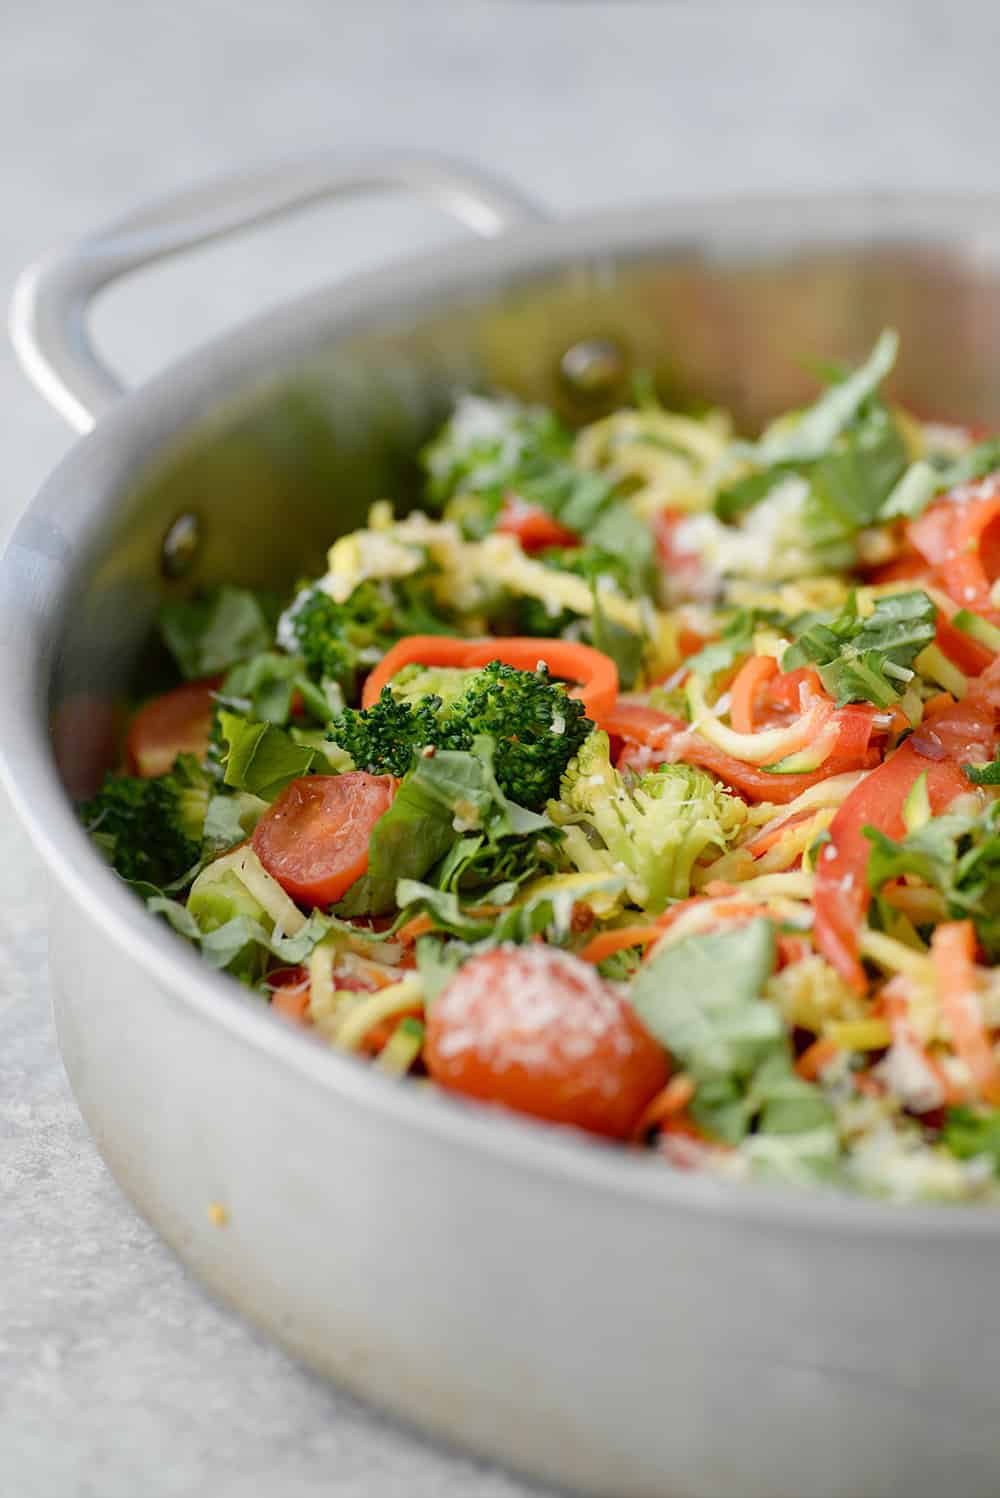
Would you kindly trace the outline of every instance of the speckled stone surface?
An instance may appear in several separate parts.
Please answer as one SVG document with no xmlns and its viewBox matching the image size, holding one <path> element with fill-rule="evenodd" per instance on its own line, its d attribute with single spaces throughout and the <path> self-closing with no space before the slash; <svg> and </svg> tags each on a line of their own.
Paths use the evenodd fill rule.
<svg viewBox="0 0 1000 1498">
<path fill-rule="evenodd" d="M 994 133 L 1000 15 L 994 5 L 584 3 L 343 4 L 335 0 L 212 0 L 153 7 L 101 0 L 0 4 L 0 285 L 38 251 L 177 184 L 255 158 L 329 146 L 407 145 L 462 153 L 508 175 L 556 211 L 677 194 L 851 186 L 1000 187 Z M 36 863 L 0 798 L 0 1495 L 9 1498 L 155 1498 L 202 1493 L 310 1498 L 512 1498 L 531 1489 L 405 1433 L 300 1370 L 204 1295 L 123 1200 L 98 1159 L 68 1092 L 54 1042 L 47 1000 L 45 891 Z M 371 202 L 326 212 L 156 274 L 111 296 L 95 322 L 112 357 L 133 380 L 259 305 L 451 233 L 429 209 L 396 202 Z M 27 387 L 6 349 L 0 350 L 1 535 L 71 438 Z"/>
</svg>

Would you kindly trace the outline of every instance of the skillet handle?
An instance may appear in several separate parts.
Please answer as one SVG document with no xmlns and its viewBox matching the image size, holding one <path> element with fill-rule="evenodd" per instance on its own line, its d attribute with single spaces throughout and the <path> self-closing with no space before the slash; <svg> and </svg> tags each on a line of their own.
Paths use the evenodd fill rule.
<svg viewBox="0 0 1000 1498">
<path fill-rule="evenodd" d="M 388 188 L 404 188 L 437 201 L 450 215 L 483 237 L 492 239 L 518 224 L 542 220 L 542 213 L 516 191 L 483 174 L 443 158 L 383 153 L 359 156 L 319 155 L 296 161 L 260 166 L 172 194 L 37 262 L 21 275 L 14 290 L 9 325 L 14 348 L 29 379 L 76 430 L 87 433 L 123 393 L 120 383 L 96 353 L 90 341 L 87 312 L 96 294 L 113 281 L 159 260 L 236 233 L 329 198 Z"/>
</svg>

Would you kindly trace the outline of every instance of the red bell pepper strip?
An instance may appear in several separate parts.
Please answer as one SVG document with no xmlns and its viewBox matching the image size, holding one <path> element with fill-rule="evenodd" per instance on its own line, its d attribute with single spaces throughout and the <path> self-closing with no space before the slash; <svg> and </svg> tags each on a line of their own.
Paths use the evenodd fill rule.
<svg viewBox="0 0 1000 1498">
<path fill-rule="evenodd" d="M 517 637 L 473 639 L 431 635 L 406 636 L 391 648 L 364 682 L 361 705 L 367 709 L 376 702 L 383 687 L 407 665 L 416 664 L 431 667 L 480 668 L 496 660 L 521 670 L 534 671 L 539 662 L 545 662 L 553 676 L 579 684 L 571 688 L 570 695 L 579 699 L 590 716 L 597 719 L 611 711 L 618 693 L 618 671 L 610 657 L 591 647 L 577 642 L 539 637 Z"/>
<path fill-rule="evenodd" d="M 862 829 L 869 825 L 898 840 L 904 835 L 903 804 L 917 777 L 925 772 L 932 813 L 938 814 L 960 793 L 969 789 L 969 782 L 954 761 L 945 757 L 937 761 L 926 758 L 911 738 L 851 791 L 837 812 L 829 828 L 830 842 L 820 850 L 816 864 L 813 901 L 815 915 L 814 937 L 819 950 L 853 989 L 862 994 L 869 984 L 859 958 L 859 931 L 871 898 L 865 875 L 871 846 Z"/>
</svg>

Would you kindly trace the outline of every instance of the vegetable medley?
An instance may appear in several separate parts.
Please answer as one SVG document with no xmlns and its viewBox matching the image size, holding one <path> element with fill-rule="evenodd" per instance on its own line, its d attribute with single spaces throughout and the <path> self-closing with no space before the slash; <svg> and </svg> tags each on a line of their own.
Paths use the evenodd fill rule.
<svg viewBox="0 0 1000 1498">
<path fill-rule="evenodd" d="M 675 415 L 641 389 L 634 405 L 573 434 L 551 411 L 503 397 L 464 396 L 424 455 L 424 508 L 398 517 L 387 500 L 373 505 L 366 527 L 333 542 L 325 576 L 302 582 L 285 605 L 232 585 L 163 608 L 160 630 L 184 683 L 138 707 L 127 734 L 125 764 L 81 810 L 85 824 L 118 873 L 208 961 L 337 1050 L 366 1054 L 378 1069 L 647 1150 L 669 1168 L 848 1188 L 893 1199 L 998 1200 L 1000 1183 L 1000 439 L 916 420 L 883 394 L 897 342 L 887 331 L 861 368 L 833 371 L 813 405 L 779 418 L 755 442 L 736 438 L 724 414 Z"/>
</svg>

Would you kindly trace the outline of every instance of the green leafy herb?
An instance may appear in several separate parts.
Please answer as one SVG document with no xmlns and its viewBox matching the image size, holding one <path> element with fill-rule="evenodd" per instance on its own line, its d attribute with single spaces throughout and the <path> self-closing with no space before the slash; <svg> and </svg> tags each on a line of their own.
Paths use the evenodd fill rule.
<svg viewBox="0 0 1000 1498">
<path fill-rule="evenodd" d="M 184 678 L 193 679 L 211 676 L 256 653 L 267 650 L 272 643 L 274 620 L 270 600 L 247 589 L 224 585 L 195 600 L 169 602 L 162 607 L 159 617 L 160 631 Z"/>
<path fill-rule="evenodd" d="M 762 623 L 787 628 L 787 622 L 780 614 L 756 609 L 741 609 L 732 614 L 722 627 L 720 637 L 686 659 L 685 668 L 707 681 L 726 671 L 732 670 L 741 659 L 752 652 L 754 632 Z"/>
<path fill-rule="evenodd" d="M 482 743 L 477 746 L 482 756 L 462 751 L 439 750 L 432 758 L 418 757 L 402 781 L 390 808 L 376 823 L 370 839 L 368 872 L 354 885 L 337 908 L 343 916 L 384 913 L 393 907 L 398 879 L 422 879 L 464 832 L 486 827 L 492 813 L 505 805 L 489 766 L 490 746 Z"/>
<path fill-rule="evenodd" d="M 589 630 L 590 643 L 614 661 L 618 670 L 620 686 L 624 692 L 634 687 L 642 665 L 646 642 L 642 636 L 635 634 L 620 624 L 608 618 L 602 605 L 600 589 L 595 585 L 593 589 L 593 607 Z"/>
<path fill-rule="evenodd" d="M 253 722 L 223 710 L 219 715 L 220 731 L 224 745 L 223 758 L 225 785 L 247 792 L 266 801 L 273 801 L 288 784 L 313 770 L 330 771 L 330 763 L 318 748 L 296 742 L 286 731 L 266 722 Z"/>
<path fill-rule="evenodd" d="M 993 761 L 981 764 L 967 764 L 963 765 L 964 772 L 971 782 L 977 785 L 986 786 L 1000 785 L 1000 754 Z"/>
<path fill-rule="evenodd" d="M 899 517 L 917 518 L 936 496 L 962 484 L 974 481 L 1000 468 L 1000 438 L 990 438 L 974 446 L 956 458 L 933 454 L 912 464 L 901 477 L 888 496 L 880 511 L 880 518 L 886 520 Z"/>
<path fill-rule="evenodd" d="M 256 721 L 266 721 L 282 727 L 290 721 L 294 701 L 297 696 L 310 716 L 321 724 L 329 721 L 343 705 L 339 689 L 320 688 L 307 676 L 304 659 L 266 650 L 235 666 L 228 672 L 216 698 L 221 707 Z"/>
<path fill-rule="evenodd" d="M 976 1111 L 968 1107 L 954 1107 L 947 1111 L 942 1132 L 942 1142 L 958 1159 L 989 1158 L 997 1175 L 1000 1175 L 1000 1111 Z"/>
<path fill-rule="evenodd" d="M 760 917 L 739 928 L 716 933 L 693 935 L 662 948 L 643 967 L 631 993 L 632 1004 L 649 1030 L 698 1081 L 748 1080 L 785 1037 L 784 1023 L 776 1007 L 761 1000 L 760 994 L 774 967 L 776 947 L 773 923 Z"/>
<path fill-rule="evenodd" d="M 867 701 L 884 708 L 899 700 L 913 676 L 913 663 L 919 653 L 935 638 L 936 610 L 928 595 L 920 590 L 879 599 L 871 616 L 862 618 L 857 612 L 853 594 L 838 617 L 814 617 L 804 622 L 794 643 L 784 652 L 781 665 L 785 672 L 807 665 L 816 665 L 824 686 L 840 705 L 854 701 Z"/>
<path fill-rule="evenodd" d="M 745 1142 L 745 1151 L 762 1173 L 822 1178 L 831 1172 L 838 1153 L 832 1111 L 820 1089 L 795 1077 L 784 1022 L 778 1008 L 759 997 L 776 961 L 773 923 L 760 917 L 741 927 L 719 932 L 693 935 L 663 948 L 642 967 L 632 986 L 632 1004 L 649 1029 L 699 1085 L 691 1106 L 692 1117 L 709 1134 L 733 1145 Z M 790 1141 L 780 1148 L 769 1140 L 778 1138 Z"/>
<path fill-rule="evenodd" d="M 932 818 L 897 842 L 871 826 L 862 829 L 872 845 L 867 868 L 868 886 L 877 896 L 890 881 L 909 875 L 941 893 L 946 902 L 949 919 L 972 918 L 980 942 L 992 960 L 1000 954 L 1000 805 L 994 802 L 978 815 L 945 814 Z"/>
<path fill-rule="evenodd" d="M 736 444 L 737 455 L 761 467 L 811 462 L 823 457 L 875 392 L 894 366 L 898 350 L 898 336 L 893 330 L 882 331 L 869 358 L 864 364 L 829 387 L 812 406 L 803 410 L 794 421 L 774 429 L 754 444 Z"/>
</svg>

